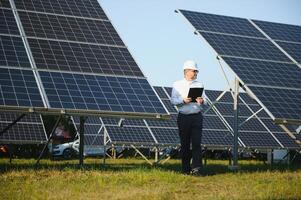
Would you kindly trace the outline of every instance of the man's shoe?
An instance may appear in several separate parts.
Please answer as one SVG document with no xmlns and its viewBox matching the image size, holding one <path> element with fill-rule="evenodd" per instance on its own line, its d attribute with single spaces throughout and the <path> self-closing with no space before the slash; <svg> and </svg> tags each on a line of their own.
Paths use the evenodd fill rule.
<svg viewBox="0 0 301 200">
<path fill-rule="evenodd" d="M 196 168 L 191 170 L 191 175 L 196 176 L 203 176 L 205 175 L 201 172 L 200 168 Z"/>
</svg>

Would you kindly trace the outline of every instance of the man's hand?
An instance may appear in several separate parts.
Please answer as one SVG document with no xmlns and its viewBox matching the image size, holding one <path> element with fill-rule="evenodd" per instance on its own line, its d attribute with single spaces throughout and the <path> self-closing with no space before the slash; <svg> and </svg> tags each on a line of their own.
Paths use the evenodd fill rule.
<svg viewBox="0 0 301 200">
<path fill-rule="evenodd" d="M 204 101 L 203 97 L 197 97 L 196 100 L 196 102 L 200 105 L 204 103 Z"/>
<path fill-rule="evenodd" d="M 183 101 L 185 104 L 189 103 L 193 100 L 190 98 L 184 98 Z"/>
</svg>

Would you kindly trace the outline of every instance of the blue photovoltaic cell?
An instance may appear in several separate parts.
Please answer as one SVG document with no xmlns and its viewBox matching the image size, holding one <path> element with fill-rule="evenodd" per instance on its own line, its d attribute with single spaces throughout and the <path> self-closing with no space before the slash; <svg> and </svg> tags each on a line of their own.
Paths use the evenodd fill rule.
<svg viewBox="0 0 301 200">
<path fill-rule="evenodd" d="M 169 98 L 165 92 L 163 88 L 163 87 L 158 86 L 154 86 L 154 88 L 158 95 L 161 99 L 169 99 Z"/>
<path fill-rule="evenodd" d="M 294 25 L 284 24 L 279 23 L 262 21 L 256 20 L 251 20 L 256 23 L 255 24 L 259 26 L 259 28 L 263 30 L 268 36 L 275 40 L 289 41 L 294 42 L 300 42 L 301 44 L 301 26 Z"/>
<path fill-rule="evenodd" d="M 12 10 L 4 9 L 0 9 L 0 32 L 1 34 L 5 34 L 20 35 L 17 25 L 17 24 L 14 17 Z"/>
<path fill-rule="evenodd" d="M 291 57 L 299 63 L 301 63 L 301 43 L 297 44 L 298 43 L 294 43 L 282 42 L 278 41 L 277 44 L 279 44 Z M 300 67 L 299 70 L 301 70 Z"/>
<path fill-rule="evenodd" d="M 221 130 L 227 130 L 226 126 L 224 125 L 218 116 L 211 116 L 207 115 L 203 117 L 203 129 Z"/>
<path fill-rule="evenodd" d="M 273 114 L 275 118 L 282 119 L 300 120 L 301 118 L 301 90 L 283 89 L 279 89 L 275 88 L 265 87 L 249 86 L 250 90 L 256 95 L 269 111 Z"/>
<path fill-rule="evenodd" d="M 54 41 L 46 40 L 28 39 L 29 43 L 37 68 L 41 69 L 60 70 L 78 72 L 98 73 L 119 75 L 138 76 L 144 77 L 140 69 L 137 65 L 133 58 L 125 47 L 117 47 L 77 43 Z"/>
<path fill-rule="evenodd" d="M 96 18 L 100 19 L 109 20 L 108 19 L 104 12 L 97 1 L 95 0 L 88 0 L 90 1 L 84 0 L 38 0 L 40 1 L 34 0 L 15 0 L 15 2 L 17 9 L 32 11 L 43 12 L 48 13 L 52 13 L 64 15 L 68 15 L 81 17 Z"/>
<path fill-rule="evenodd" d="M 117 33 L 112 24 L 108 21 L 97 20 L 80 18 L 68 17 L 57 15 L 53 15 L 37 13 L 23 12 L 19 11 L 19 15 L 24 29 L 27 37 L 37 37 L 51 39 L 67 40 L 71 41 L 86 42 L 97 44 L 116 45 L 124 46 L 124 44 Z"/>
<path fill-rule="evenodd" d="M 282 63 L 271 62 L 255 60 L 235 58 L 231 58 L 225 57 L 224 60 L 244 82 L 246 84 L 266 85 L 269 86 L 284 87 L 301 88 L 301 68 L 294 64 Z M 301 47 L 299 51 L 301 52 Z"/>
<path fill-rule="evenodd" d="M 229 35 L 215 34 L 202 32 L 201 34 L 207 41 L 216 51 L 219 55 L 224 56 L 231 56 L 247 58 L 260 59 L 278 61 L 291 62 L 273 43 L 266 39 L 260 39 L 231 36 Z"/>
<path fill-rule="evenodd" d="M 20 67 L 25 68 L 30 68 L 31 66 L 28 58 L 26 52 L 22 39 L 19 37 L 1 36 L 0 34 L 0 53 L 1 51 L 0 58 L 0 66 Z"/>
<path fill-rule="evenodd" d="M 44 130 L 42 121 L 40 117 L 40 115 L 34 114 L 29 114 L 25 116 L 13 126 L 6 132 L 0 136 L 0 143 L 19 144 L 17 143 L 38 144 L 47 141 L 47 137 Z M 2 130 L 7 127 L 10 123 L 17 119 L 22 113 L 2 112 L 0 112 L 0 130 Z"/>
<path fill-rule="evenodd" d="M 222 115 L 231 116 L 235 115 L 234 114 L 234 108 L 233 104 L 225 103 L 216 103 L 215 106 Z M 243 104 L 239 104 L 239 110 L 238 108 L 239 116 L 249 117 L 253 114 L 247 107 L 247 106 Z M 255 112 L 262 108 L 261 107 L 256 105 L 250 105 L 251 110 Z M 262 111 L 261 112 L 257 114 L 257 116 L 262 117 L 267 117 L 269 116 Z"/>
<path fill-rule="evenodd" d="M 167 92 L 170 97 L 171 97 L 172 91 L 172 87 L 164 87 L 165 91 Z"/>
<path fill-rule="evenodd" d="M 15 106 L 20 107 L 24 106 L 29 107 L 44 107 L 35 78 L 32 71 L 26 70 L 12 69 L 8 69 L 0 68 L 0 105 L 5 106 Z"/>
<path fill-rule="evenodd" d="M 270 133 L 266 132 L 261 132 L 243 131 L 239 131 L 239 137 L 247 147 L 256 148 L 279 148 L 281 147 L 277 142 L 272 136 Z"/>
<path fill-rule="evenodd" d="M 195 12 L 191 11 L 181 10 L 180 11 L 188 20 L 194 27 L 197 30 L 214 32 L 239 35 L 247 36 L 260 37 L 264 37 L 247 19 L 231 17 L 211 14 Z"/>
<path fill-rule="evenodd" d="M 0 3 L 0 7 L 11 8 L 9 1 L 10 0 L 1 0 Z"/>
<path fill-rule="evenodd" d="M 226 147 L 233 146 L 233 137 L 229 131 L 221 130 L 208 130 L 204 129 L 202 133 L 202 140 L 201 144 L 205 146 L 210 146 L 217 147 L 221 146 L 222 147 Z"/>
<path fill-rule="evenodd" d="M 75 74 L 51 72 L 47 72 L 41 71 L 40 74 L 51 108 L 56 108 L 92 110 L 107 111 L 150 113 L 159 113 L 166 114 L 165 110 L 149 84 L 145 79 L 119 77 L 110 77 L 91 75 Z"/>
<path fill-rule="evenodd" d="M 161 100 L 167 109 L 170 113 L 177 113 L 178 112 L 175 107 L 171 104 L 170 100 L 164 99 Z"/>
<path fill-rule="evenodd" d="M 281 143 L 282 145 L 283 143 L 284 147 L 289 148 L 299 148 L 300 150 L 301 146 L 300 145 L 296 143 L 295 139 L 291 138 L 287 133 L 283 132 L 275 132 L 273 133 Z"/>
<path fill-rule="evenodd" d="M 159 144 L 178 144 L 180 143 L 179 132 L 178 134 L 178 129 L 168 128 L 151 128 L 151 130 L 153 134 L 157 140 Z"/>
<path fill-rule="evenodd" d="M 133 144 L 136 143 L 143 144 L 147 144 L 151 145 L 156 143 L 155 142 L 148 129 L 149 128 L 143 127 L 126 127 L 110 126 L 106 126 L 106 129 L 109 134 L 110 138 L 112 143 L 117 143 L 122 144 L 129 143 Z"/>
</svg>

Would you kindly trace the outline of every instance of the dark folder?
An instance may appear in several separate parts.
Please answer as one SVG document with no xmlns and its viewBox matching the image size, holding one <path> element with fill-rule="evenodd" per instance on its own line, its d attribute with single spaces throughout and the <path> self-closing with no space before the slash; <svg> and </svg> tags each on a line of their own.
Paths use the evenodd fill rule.
<svg viewBox="0 0 301 200">
<path fill-rule="evenodd" d="M 187 97 L 192 99 L 192 102 L 196 102 L 196 98 L 198 97 L 202 97 L 203 89 L 205 88 L 190 88 L 188 95 L 189 96 Z"/>
</svg>

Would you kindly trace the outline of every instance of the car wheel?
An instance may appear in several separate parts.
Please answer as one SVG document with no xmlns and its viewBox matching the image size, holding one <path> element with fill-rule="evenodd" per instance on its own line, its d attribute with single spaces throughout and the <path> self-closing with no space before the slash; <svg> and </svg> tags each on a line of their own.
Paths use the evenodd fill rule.
<svg viewBox="0 0 301 200">
<path fill-rule="evenodd" d="M 63 153 L 63 158 L 66 159 L 71 159 L 72 155 L 72 152 L 70 148 L 68 148 L 64 150 Z"/>
</svg>

